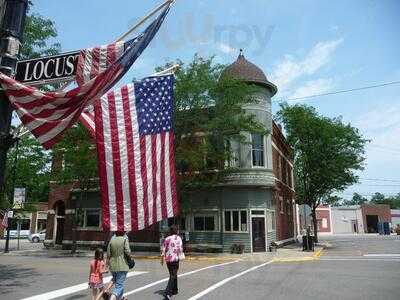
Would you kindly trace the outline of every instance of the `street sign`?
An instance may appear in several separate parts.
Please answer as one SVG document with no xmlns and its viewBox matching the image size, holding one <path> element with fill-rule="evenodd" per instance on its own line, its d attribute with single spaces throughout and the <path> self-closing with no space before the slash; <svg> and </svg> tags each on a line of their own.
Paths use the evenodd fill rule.
<svg viewBox="0 0 400 300">
<path fill-rule="evenodd" d="M 25 204 L 25 198 L 26 192 L 25 188 L 15 188 L 14 191 L 14 198 L 13 207 L 14 209 L 18 209 L 22 208 L 23 204 L 24 202 Z"/>
<path fill-rule="evenodd" d="M 16 80 L 30 85 L 38 85 L 59 82 L 63 82 L 75 79 L 77 63 L 80 51 L 73 51 L 71 52 L 64 53 L 57 55 L 18 61 L 16 72 Z"/>
<path fill-rule="evenodd" d="M 13 218 L 13 211 L 11 210 L 10 209 L 7 213 L 7 217 L 9 218 Z"/>
</svg>

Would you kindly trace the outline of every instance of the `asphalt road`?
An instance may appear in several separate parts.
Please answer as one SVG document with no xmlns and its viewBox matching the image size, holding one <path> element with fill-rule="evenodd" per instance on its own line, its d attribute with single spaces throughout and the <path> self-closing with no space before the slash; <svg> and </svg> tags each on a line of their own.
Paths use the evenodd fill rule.
<svg viewBox="0 0 400 300">
<path fill-rule="evenodd" d="M 259 255 L 240 261 L 213 260 L 207 261 L 184 261 L 180 269 L 179 288 L 180 292 L 176 299 L 305 299 L 400 299 L 400 237 L 360 236 L 337 236 L 322 239 L 329 241 L 331 247 L 323 252 L 319 260 L 303 262 L 273 263 L 265 256 Z M 22 299 L 33 296 L 38 296 L 32 299 L 48 299 L 52 297 L 62 296 L 54 299 L 90 299 L 89 292 L 85 287 L 88 275 L 88 265 L 90 258 L 54 258 L 19 256 L 0 256 L 0 299 Z M 166 269 L 154 260 L 138 260 L 135 270 L 127 280 L 125 291 L 128 295 L 128 299 L 163 299 L 160 294 L 165 287 L 168 275 Z"/>
</svg>

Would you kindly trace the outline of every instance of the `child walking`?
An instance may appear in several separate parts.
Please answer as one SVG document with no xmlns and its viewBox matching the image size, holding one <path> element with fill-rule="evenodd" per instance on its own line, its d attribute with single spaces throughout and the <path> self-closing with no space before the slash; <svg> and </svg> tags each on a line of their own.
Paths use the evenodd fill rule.
<svg viewBox="0 0 400 300">
<path fill-rule="evenodd" d="M 101 293 L 104 287 L 103 278 L 103 273 L 106 272 L 106 268 L 104 260 L 104 255 L 102 250 L 100 249 L 96 249 L 95 251 L 95 255 L 94 259 L 90 262 L 89 286 L 92 290 L 92 300 L 96 300 L 98 295 Z"/>
</svg>

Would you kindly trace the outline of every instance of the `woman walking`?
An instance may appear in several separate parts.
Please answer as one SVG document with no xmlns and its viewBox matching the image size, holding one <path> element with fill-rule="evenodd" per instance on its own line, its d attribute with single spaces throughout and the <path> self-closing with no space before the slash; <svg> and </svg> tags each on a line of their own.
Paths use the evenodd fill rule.
<svg viewBox="0 0 400 300">
<path fill-rule="evenodd" d="M 170 228 L 169 236 L 164 240 L 162 250 L 161 265 L 165 260 L 169 273 L 169 280 L 165 292 L 165 299 L 172 299 L 172 296 L 178 294 L 178 289 L 177 274 L 179 267 L 179 261 L 184 259 L 184 255 L 182 245 L 182 240 L 178 233 L 177 226 L 173 225 Z"/>
<path fill-rule="evenodd" d="M 129 246 L 129 241 L 124 236 L 125 233 L 122 231 L 117 231 L 114 237 L 110 241 L 107 248 L 107 263 L 112 274 L 114 285 L 110 299 L 114 300 L 118 300 L 123 299 L 124 286 L 127 274 L 129 267 L 126 260 L 125 256 L 128 255 L 128 257 L 131 253 Z"/>
</svg>

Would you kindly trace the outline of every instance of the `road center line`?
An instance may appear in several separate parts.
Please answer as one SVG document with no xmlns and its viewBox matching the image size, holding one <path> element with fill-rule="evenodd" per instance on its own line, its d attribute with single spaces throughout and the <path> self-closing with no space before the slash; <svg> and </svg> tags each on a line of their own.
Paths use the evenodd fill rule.
<svg viewBox="0 0 400 300">
<path fill-rule="evenodd" d="M 88 289 L 88 282 L 87 282 L 80 284 L 60 289 L 34 296 L 22 299 L 23 300 L 48 300 L 53 299 L 71 294 Z M 135 271 L 127 273 L 127 278 L 134 276 L 140 275 L 149 272 L 136 271 Z M 104 277 L 104 282 L 107 283 L 111 280 L 112 276 L 106 276 L 108 277 Z"/>
<path fill-rule="evenodd" d="M 268 261 L 268 262 L 255 266 L 239 273 L 233 276 L 226 278 L 223 280 L 211 286 L 199 293 L 188 299 L 189 300 L 195 300 L 200 298 L 218 288 L 230 281 L 241 276 L 245 274 L 253 271 L 264 266 L 272 263 L 274 261 Z"/>
<path fill-rule="evenodd" d="M 191 275 L 196 273 L 202 271 L 209 269 L 227 265 L 239 262 L 239 260 L 235 260 L 237 261 L 233 261 L 210 266 L 198 269 L 184 273 L 178 275 L 179 278 Z M 133 290 L 125 293 L 124 296 L 126 296 L 134 294 L 144 290 L 151 287 L 167 281 L 169 280 L 169 277 L 168 277 L 148 284 L 139 288 Z"/>
</svg>

